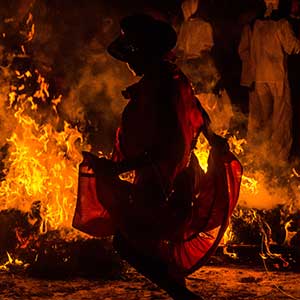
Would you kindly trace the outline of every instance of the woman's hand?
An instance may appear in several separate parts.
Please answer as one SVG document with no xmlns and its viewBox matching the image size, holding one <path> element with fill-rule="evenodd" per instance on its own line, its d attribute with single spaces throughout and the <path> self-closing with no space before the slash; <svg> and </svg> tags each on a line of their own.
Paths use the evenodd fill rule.
<svg viewBox="0 0 300 300">
<path fill-rule="evenodd" d="M 214 133 L 211 138 L 210 144 L 212 148 L 214 148 L 218 153 L 222 154 L 226 154 L 230 149 L 229 145 L 228 144 L 227 139 L 220 136 Z"/>
<path fill-rule="evenodd" d="M 96 174 L 101 175 L 113 176 L 117 176 L 118 174 L 118 164 L 110 159 L 107 159 L 103 157 L 99 158 L 95 161 L 94 169 Z"/>
<path fill-rule="evenodd" d="M 93 154 L 89 152 L 83 152 L 84 163 L 90 167 L 96 174 L 101 175 L 113 176 L 118 175 L 118 164 L 111 160 L 103 157 L 100 158 Z"/>
<path fill-rule="evenodd" d="M 217 151 L 221 154 L 223 154 L 227 153 L 230 149 L 230 148 L 228 144 L 227 139 L 220 136 L 216 134 L 211 130 L 210 125 L 209 125 L 205 127 L 204 128 L 203 132 L 210 145 L 213 149 Z"/>
</svg>

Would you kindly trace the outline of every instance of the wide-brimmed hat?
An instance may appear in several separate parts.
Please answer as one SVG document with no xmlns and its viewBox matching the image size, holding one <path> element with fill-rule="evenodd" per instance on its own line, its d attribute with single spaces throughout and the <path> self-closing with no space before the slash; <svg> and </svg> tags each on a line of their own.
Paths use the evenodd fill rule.
<svg viewBox="0 0 300 300">
<path fill-rule="evenodd" d="M 107 49 L 110 55 L 119 60 L 128 62 L 127 61 L 138 53 L 142 53 L 147 56 L 158 57 L 162 57 L 176 45 L 177 37 L 175 30 L 166 22 L 154 19 L 153 17 L 143 14 L 134 15 L 123 18 L 120 23 L 121 30 L 121 34 L 111 43 Z"/>
</svg>

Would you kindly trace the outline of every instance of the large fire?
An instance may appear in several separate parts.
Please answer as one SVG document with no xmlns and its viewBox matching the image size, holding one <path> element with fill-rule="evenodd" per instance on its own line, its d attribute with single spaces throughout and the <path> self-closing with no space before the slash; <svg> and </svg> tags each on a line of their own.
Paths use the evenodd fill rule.
<svg viewBox="0 0 300 300">
<path fill-rule="evenodd" d="M 76 127 L 61 119 L 58 112 L 58 106 L 63 100 L 62 96 L 50 100 L 49 85 L 46 80 L 38 70 L 22 70 L 9 65 L 3 70 L 6 77 L 5 81 L 10 87 L 1 88 L 1 101 L 6 104 L 3 108 L 14 128 L 7 138 L 2 150 L 3 156 L 2 161 L 3 165 L 2 178 L 0 185 L 0 211 L 12 208 L 27 212 L 32 211 L 28 216 L 30 222 L 37 222 L 40 235 L 50 230 L 66 228 L 70 229 L 76 201 L 78 167 L 82 158 L 81 151 L 88 149 L 82 134 Z M 294 201 L 294 197 L 287 195 L 286 190 L 271 192 L 266 187 L 268 179 L 263 172 L 255 172 L 249 169 L 243 174 L 240 205 L 237 209 L 234 218 L 243 222 L 257 227 L 261 234 L 265 250 L 264 255 L 273 256 L 268 245 L 273 242 L 271 228 L 257 209 L 266 209 L 274 207 L 268 205 L 260 207 L 257 203 L 262 204 L 278 198 L 274 203 L 289 206 L 289 211 L 294 212 L 299 204 Z M 195 153 L 203 170 L 207 171 L 207 162 L 210 146 L 201 134 L 198 141 Z M 247 159 L 244 155 L 244 147 L 246 141 L 224 131 L 223 135 L 230 136 L 228 140 L 231 150 L 243 160 Z M 236 231 L 231 223 L 224 237 L 223 244 L 239 241 Z M 30 29 L 25 33 L 27 43 L 33 39 L 35 31 L 32 15 L 30 15 L 25 25 Z M 8 261 L 0 269 L 5 269 L 8 264 L 22 264 L 7 252 Z M 21 248 L 27 246 L 29 239 L 22 240 L 22 235 L 15 231 Z M 288 236 L 292 221 L 284 219 L 285 223 L 282 226 Z M 21 44 L 19 56 L 26 57 L 26 45 Z M 294 169 L 293 173 L 298 179 L 299 175 Z M 285 239 L 289 244 L 291 239 Z M 28 86 L 32 90 L 28 92 Z M 33 92 L 31 86 L 35 86 Z M 297 183 L 295 189 L 299 189 Z"/>
<path fill-rule="evenodd" d="M 59 116 L 56 108 L 63 98 L 61 96 L 56 99 L 49 100 L 48 83 L 38 70 L 34 70 L 34 74 L 29 70 L 18 70 L 8 66 L 6 71 L 11 74 L 8 82 L 12 82 L 8 95 L 2 95 L 2 100 L 6 105 L 5 109 L 10 116 L 10 122 L 15 125 L 13 131 L 7 139 L 4 161 L 3 178 L 0 185 L 0 210 L 12 208 L 29 211 L 34 201 L 40 202 L 39 212 L 42 220 L 40 230 L 42 232 L 64 226 L 70 227 L 76 198 L 77 186 L 77 176 L 78 166 L 81 160 L 81 153 L 83 141 L 82 135 L 76 128 L 64 121 L 63 129 L 59 129 Z M 34 34 L 34 24 L 31 24 L 27 41 L 31 41 Z M 33 84 L 32 81 L 36 81 L 36 89 L 28 95 L 26 89 Z M 19 56 L 23 57 L 26 53 L 26 47 L 22 45 L 22 52 Z M 41 105 L 47 105 L 47 112 L 41 112 Z M 28 15 L 27 26 L 32 20 L 32 16 Z M 39 114 L 43 116 L 38 118 Z"/>
<path fill-rule="evenodd" d="M 1 209 L 14 208 L 29 210 L 32 202 L 36 200 L 41 201 L 42 205 L 41 213 L 44 221 L 43 228 L 48 225 L 52 228 L 56 228 L 61 225 L 70 225 L 77 188 L 77 167 L 81 160 L 81 155 L 79 145 L 82 141 L 81 133 L 75 128 L 72 128 L 66 121 L 62 131 L 58 131 L 55 126 L 57 124 L 39 124 L 30 115 L 30 111 L 34 111 L 38 110 L 38 104 L 33 103 L 33 97 L 22 94 L 18 94 L 13 91 L 9 94 L 9 109 L 13 111 L 16 125 L 15 130 L 7 140 L 8 146 L 7 156 L 4 160 L 5 166 L 4 173 L 5 179 L 1 182 L 0 191 L 0 197 Z M 47 92 L 45 80 L 39 74 L 38 79 L 41 88 L 33 96 L 42 99 Z M 56 107 L 59 102 L 55 98 L 51 103 L 53 112 L 56 113 Z M 28 72 L 24 74 L 16 73 L 17 76 L 30 76 Z M 11 90 L 20 90 L 20 87 L 13 86 Z"/>
</svg>

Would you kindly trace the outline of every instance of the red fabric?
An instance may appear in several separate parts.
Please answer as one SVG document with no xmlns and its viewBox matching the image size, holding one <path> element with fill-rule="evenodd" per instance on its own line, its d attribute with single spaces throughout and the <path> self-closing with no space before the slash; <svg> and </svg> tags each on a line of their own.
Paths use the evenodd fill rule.
<svg viewBox="0 0 300 300">
<path fill-rule="evenodd" d="M 145 77 L 138 83 L 126 90 L 126 95 L 130 100 L 123 113 L 122 124 L 118 132 L 114 157 L 116 161 L 137 157 L 147 151 L 155 158 L 151 164 L 136 170 L 136 176 L 133 184 L 123 181 L 116 177 L 98 172 L 96 177 L 86 177 L 82 174 L 84 166 L 88 165 L 90 157 L 86 156 L 79 173 L 79 182 L 78 201 L 73 226 L 88 233 L 98 236 L 111 235 L 115 228 L 130 240 L 133 246 L 146 253 L 158 256 L 169 263 L 171 271 L 187 274 L 199 267 L 213 254 L 225 231 L 231 214 L 237 202 L 242 171 L 240 163 L 231 153 L 221 154 L 215 149 L 211 151 L 208 170 L 206 174 L 202 171 L 196 158 L 191 153 L 192 144 L 203 123 L 203 117 L 189 84 L 184 75 L 174 65 L 166 64 L 153 76 Z"/>
<path fill-rule="evenodd" d="M 111 235 L 115 232 L 115 228 L 113 224 L 110 216 L 107 210 L 106 210 L 98 199 L 97 195 L 96 186 L 96 177 L 93 171 L 89 166 L 89 157 L 84 157 L 84 161 L 80 164 L 78 185 L 77 202 L 74 216 L 73 221 L 73 227 L 81 231 L 91 235 L 100 237 L 103 236 Z"/>
<path fill-rule="evenodd" d="M 242 173 L 241 165 L 234 156 L 230 153 L 221 156 L 216 153 L 211 153 L 209 164 L 210 171 L 201 178 L 205 184 L 200 191 L 200 195 L 195 201 L 191 218 L 184 228 L 184 240 L 170 246 L 165 253 L 168 257 L 172 257 L 173 263 L 179 271 L 187 274 L 192 272 L 207 262 L 210 256 L 214 253 L 226 230 L 229 222 L 230 217 L 238 200 L 240 183 Z"/>
<path fill-rule="evenodd" d="M 153 152 L 155 157 L 158 151 L 160 158 L 158 164 L 163 180 L 172 181 L 177 174 L 185 168 L 188 162 L 193 138 L 197 135 L 199 129 L 203 124 L 203 119 L 191 86 L 187 79 L 175 65 L 165 63 L 157 73 L 146 76 L 139 82 L 128 88 L 124 94 L 129 98 L 129 102 L 123 111 L 122 120 L 122 125 L 119 131 L 116 147 L 115 156 L 122 156 L 126 159 L 134 158 L 145 152 Z M 137 170 L 137 181 L 149 180 L 149 176 L 153 179 L 151 174 L 147 172 L 144 170 Z M 155 173 L 154 177 L 158 177 Z"/>
</svg>

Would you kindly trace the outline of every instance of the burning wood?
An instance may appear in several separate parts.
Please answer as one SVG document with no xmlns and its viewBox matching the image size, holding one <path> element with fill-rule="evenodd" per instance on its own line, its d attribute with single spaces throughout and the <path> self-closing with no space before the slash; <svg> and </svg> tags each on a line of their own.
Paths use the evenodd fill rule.
<svg viewBox="0 0 300 300">
<path fill-rule="evenodd" d="M 2 210 L 0 213 L 0 221 L 1 225 L 0 232 L 0 271 L 9 271 L 15 273 L 27 273 L 33 276 L 45 277 L 62 278 L 73 276 L 95 276 L 105 278 L 114 278 L 122 273 L 124 269 L 124 265 L 118 256 L 112 248 L 111 239 L 94 239 L 79 235 L 71 229 L 57 230 L 50 230 L 43 234 L 40 233 L 40 224 L 42 219 L 38 212 L 40 203 L 34 202 L 31 211 L 26 213 L 16 209 Z"/>
</svg>

